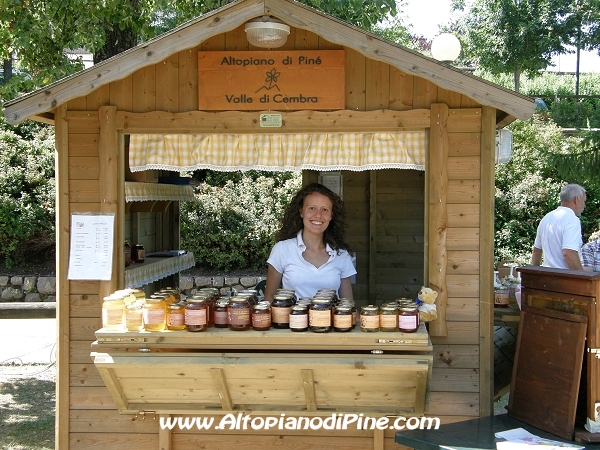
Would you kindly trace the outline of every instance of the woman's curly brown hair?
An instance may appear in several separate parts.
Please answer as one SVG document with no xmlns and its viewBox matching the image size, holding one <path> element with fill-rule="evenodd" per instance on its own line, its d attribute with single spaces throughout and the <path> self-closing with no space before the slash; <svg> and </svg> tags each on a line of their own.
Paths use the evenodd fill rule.
<svg viewBox="0 0 600 450">
<path fill-rule="evenodd" d="M 347 225 L 345 208 L 342 199 L 336 194 L 328 188 L 321 184 L 313 183 L 302 187 L 295 195 L 287 206 L 280 223 L 280 228 L 276 235 L 276 241 L 280 241 L 296 237 L 299 231 L 303 229 L 303 220 L 300 214 L 302 209 L 305 198 L 312 193 L 318 193 L 326 196 L 332 201 L 332 219 L 325 231 L 323 237 L 323 241 L 333 249 L 337 251 L 341 249 L 346 250 L 351 256 L 353 253 L 349 246 L 345 241 L 345 233 Z"/>
</svg>

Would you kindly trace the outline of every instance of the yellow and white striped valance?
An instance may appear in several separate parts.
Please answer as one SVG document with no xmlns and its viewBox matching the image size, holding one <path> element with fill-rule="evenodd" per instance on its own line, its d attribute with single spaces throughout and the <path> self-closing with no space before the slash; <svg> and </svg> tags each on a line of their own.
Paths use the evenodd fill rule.
<svg viewBox="0 0 600 450">
<path fill-rule="evenodd" d="M 177 185 L 157 183 L 131 182 L 125 182 L 125 192 L 126 202 L 147 201 L 179 201 L 194 200 L 194 192 L 192 186 L 186 185 Z"/>
<path fill-rule="evenodd" d="M 254 170 L 273 171 L 296 171 L 305 170 L 332 171 L 342 170 L 357 171 L 395 168 L 424 170 L 427 141 L 426 131 L 403 131 L 392 133 L 340 133 L 318 134 L 238 134 L 168 135 L 130 135 L 129 164 L 132 172 L 155 169 L 181 172 L 203 169 L 222 171 Z"/>
</svg>

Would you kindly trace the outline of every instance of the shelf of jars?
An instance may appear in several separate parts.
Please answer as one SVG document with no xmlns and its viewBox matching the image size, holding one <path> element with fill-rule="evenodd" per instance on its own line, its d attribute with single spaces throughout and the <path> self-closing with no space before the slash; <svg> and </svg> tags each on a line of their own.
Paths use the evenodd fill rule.
<svg viewBox="0 0 600 450">
<path fill-rule="evenodd" d="M 165 254 L 160 256 L 146 256 L 144 262 L 140 263 L 133 263 L 125 268 L 125 288 L 138 288 L 195 266 L 194 256 L 192 252 L 182 250 L 174 252 L 165 252 Z"/>
</svg>

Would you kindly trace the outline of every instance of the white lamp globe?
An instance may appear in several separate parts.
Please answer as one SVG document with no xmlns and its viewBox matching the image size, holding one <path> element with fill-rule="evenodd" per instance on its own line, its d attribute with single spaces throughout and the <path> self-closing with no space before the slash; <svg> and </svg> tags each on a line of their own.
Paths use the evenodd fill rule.
<svg viewBox="0 0 600 450">
<path fill-rule="evenodd" d="M 432 57 L 441 62 L 451 63 L 457 59 L 461 50 L 461 44 L 457 37 L 448 33 L 442 33 L 433 39 L 431 47 Z"/>
</svg>

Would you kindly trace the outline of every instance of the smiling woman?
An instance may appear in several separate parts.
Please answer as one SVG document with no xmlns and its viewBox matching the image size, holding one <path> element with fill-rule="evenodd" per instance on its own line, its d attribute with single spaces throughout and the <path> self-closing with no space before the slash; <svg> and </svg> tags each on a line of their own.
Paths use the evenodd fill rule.
<svg viewBox="0 0 600 450">
<path fill-rule="evenodd" d="M 353 298 L 350 277 L 357 274 L 352 262 L 350 247 L 345 242 L 346 216 L 342 199 L 322 184 L 312 183 L 299 190 L 286 208 L 277 237 L 277 242 L 271 252 L 268 262 L 268 273 L 264 299 L 272 301 L 278 287 L 294 290 L 297 297 L 311 297 L 320 289 L 334 289 L 340 298 Z"/>
</svg>

